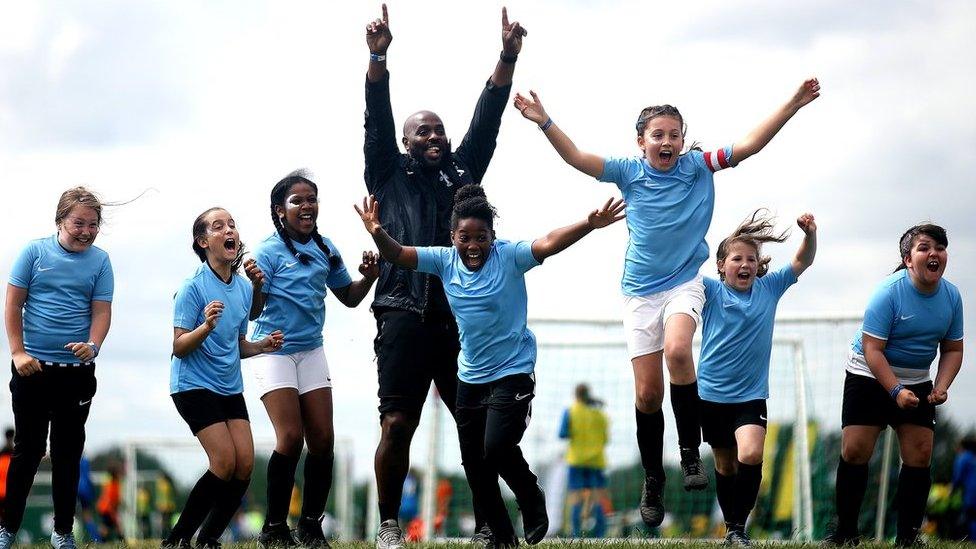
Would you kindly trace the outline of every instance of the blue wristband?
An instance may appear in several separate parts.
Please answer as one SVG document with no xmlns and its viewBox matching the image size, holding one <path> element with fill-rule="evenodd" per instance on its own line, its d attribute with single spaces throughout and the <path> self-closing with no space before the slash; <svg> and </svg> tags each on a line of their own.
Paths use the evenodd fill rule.
<svg viewBox="0 0 976 549">
<path fill-rule="evenodd" d="M 539 126 L 539 129 L 544 132 L 550 128 L 553 123 L 552 117 L 548 118 L 546 122 Z"/>
<path fill-rule="evenodd" d="M 889 395 L 893 400 L 897 400 L 897 395 L 905 388 L 904 384 L 898 383 L 889 391 Z"/>
<path fill-rule="evenodd" d="M 370 60 L 376 62 L 382 62 L 386 60 L 386 55 L 382 54 L 370 53 Z"/>
</svg>

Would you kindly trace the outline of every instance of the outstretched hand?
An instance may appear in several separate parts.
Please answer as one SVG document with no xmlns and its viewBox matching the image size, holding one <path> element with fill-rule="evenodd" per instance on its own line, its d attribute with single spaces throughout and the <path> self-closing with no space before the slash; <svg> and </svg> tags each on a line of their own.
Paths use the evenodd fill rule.
<svg viewBox="0 0 976 549">
<path fill-rule="evenodd" d="M 367 231 L 372 235 L 382 229 L 379 217 L 379 204 L 374 195 L 371 195 L 365 198 L 364 196 L 362 209 L 358 206 L 354 204 L 354 208 L 361 218 Z"/>
<path fill-rule="evenodd" d="M 517 92 L 513 101 L 514 106 L 520 111 L 523 117 L 539 125 L 543 124 L 549 118 L 537 94 L 532 90 L 528 91 L 532 99 L 526 97 Z"/>
<path fill-rule="evenodd" d="M 363 251 L 362 262 L 358 270 L 363 277 L 370 280 L 376 280 L 379 275 L 378 256 L 375 252 L 369 251 Z"/>
<path fill-rule="evenodd" d="M 805 213 L 798 217 L 796 221 L 799 228 L 806 234 L 816 233 L 817 227 L 813 214 L 809 213 Z"/>
<path fill-rule="evenodd" d="M 527 36 L 527 32 L 518 21 L 509 23 L 506 7 L 502 7 L 502 29 L 503 53 L 507 56 L 517 55 L 520 51 L 522 46 L 522 38 Z"/>
<path fill-rule="evenodd" d="M 803 82 L 791 100 L 791 103 L 798 109 L 808 104 L 820 96 L 820 85 L 817 78 L 811 78 Z"/>
<path fill-rule="evenodd" d="M 389 26 L 388 10 L 385 2 L 382 6 L 382 18 L 378 18 L 366 26 L 366 40 L 370 53 L 380 55 L 385 54 L 392 40 L 392 35 Z"/>
<path fill-rule="evenodd" d="M 610 198 L 601 208 L 593 211 L 589 214 L 587 220 L 591 228 L 597 229 L 606 227 L 626 217 L 624 212 L 626 205 L 622 198 Z"/>
</svg>

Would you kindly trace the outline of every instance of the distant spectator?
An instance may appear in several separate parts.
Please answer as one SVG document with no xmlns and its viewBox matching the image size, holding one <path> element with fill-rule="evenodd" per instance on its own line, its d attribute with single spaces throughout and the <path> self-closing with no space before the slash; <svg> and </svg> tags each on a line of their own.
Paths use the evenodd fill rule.
<svg viewBox="0 0 976 549">
<path fill-rule="evenodd" d="M 575 402 L 563 413 L 559 436 L 570 441 L 566 456 L 568 467 L 568 504 L 571 510 L 571 537 L 579 537 L 583 536 L 583 525 L 591 515 L 594 519 L 594 527 L 590 533 L 594 537 L 603 537 L 606 530 L 606 523 L 604 503 L 606 499 L 605 448 L 609 439 L 609 424 L 606 414 L 601 410 L 602 402 L 591 396 L 589 386 L 585 384 L 578 384 L 575 390 Z"/>
<path fill-rule="evenodd" d="M 960 491 L 962 496 L 962 511 L 966 526 L 966 533 L 968 541 L 976 541 L 976 437 L 965 437 L 960 444 L 960 450 L 955 460 L 953 470 L 953 488 Z"/>
<path fill-rule="evenodd" d="M 116 462 L 108 466 L 109 478 L 103 486 L 97 504 L 97 509 L 102 525 L 101 532 L 103 541 L 118 540 L 124 539 L 121 529 L 118 514 L 121 504 L 121 479 L 123 474 L 121 465 Z"/>
<path fill-rule="evenodd" d="M 0 450 L 0 518 L 2 518 L 5 504 L 7 488 L 7 475 L 13 451 L 14 428 L 8 427 L 5 432 L 5 441 L 3 446 Z"/>
</svg>

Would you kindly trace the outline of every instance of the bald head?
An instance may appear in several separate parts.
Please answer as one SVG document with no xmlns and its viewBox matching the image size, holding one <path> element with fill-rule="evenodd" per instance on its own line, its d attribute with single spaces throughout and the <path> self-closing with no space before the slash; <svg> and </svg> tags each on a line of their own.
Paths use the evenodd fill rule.
<svg viewBox="0 0 976 549">
<path fill-rule="evenodd" d="M 438 115 L 430 111 L 418 111 L 408 117 L 404 123 L 402 142 L 408 153 L 415 159 L 430 167 L 438 166 L 447 159 L 450 153 L 450 144 L 445 134 L 443 123 Z"/>
</svg>

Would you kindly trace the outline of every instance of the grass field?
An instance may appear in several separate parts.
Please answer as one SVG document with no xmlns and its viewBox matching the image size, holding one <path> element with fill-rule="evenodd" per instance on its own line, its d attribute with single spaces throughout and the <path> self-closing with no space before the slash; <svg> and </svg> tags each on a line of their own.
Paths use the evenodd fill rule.
<svg viewBox="0 0 976 549">
<path fill-rule="evenodd" d="M 633 548 L 649 546 L 683 548 L 681 549 L 707 548 L 714 549 L 722 540 L 704 541 L 700 540 L 688 541 L 669 539 L 608 539 L 574 540 L 558 539 L 546 539 L 535 548 L 589 548 L 596 547 Z M 130 549 L 155 549 L 159 547 L 159 540 L 146 540 L 123 544 L 80 544 L 80 547 L 91 549 L 115 549 L 123 547 Z M 457 540 L 423 543 L 407 543 L 408 548 L 432 547 L 445 548 L 469 548 L 474 546 L 466 542 Z M 775 541 L 755 541 L 753 545 L 779 548 L 802 547 L 810 548 L 819 545 L 815 543 L 806 543 Z M 964 548 L 976 547 L 973 543 L 951 542 L 935 540 L 926 542 L 925 547 L 933 549 Z M 364 549 L 373 548 L 375 544 L 361 541 L 353 542 L 344 542 L 332 541 L 332 547 L 336 549 Z M 256 542 L 241 542 L 222 546 L 224 549 L 260 549 Z M 891 548 L 892 544 L 870 542 L 860 544 L 858 548 Z M 50 545 L 39 543 L 25 546 L 16 545 L 25 549 L 50 549 Z"/>
</svg>

